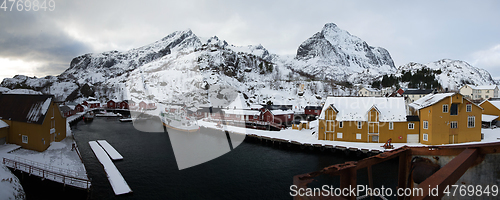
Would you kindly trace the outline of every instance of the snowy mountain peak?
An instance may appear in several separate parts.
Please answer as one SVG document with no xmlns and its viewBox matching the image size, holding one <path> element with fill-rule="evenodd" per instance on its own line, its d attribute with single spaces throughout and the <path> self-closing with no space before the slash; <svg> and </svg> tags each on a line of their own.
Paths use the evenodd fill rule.
<svg viewBox="0 0 500 200">
<path fill-rule="evenodd" d="M 329 23 L 324 25 L 323 29 L 302 43 L 297 50 L 296 59 L 303 62 L 303 66 L 296 69 L 312 76 L 320 75 L 327 79 L 348 81 L 356 83 L 362 82 L 363 79 L 370 78 L 392 73 L 396 71 L 393 61 L 388 51 L 383 48 L 369 46 L 366 42 L 344 30 L 340 29 L 335 23 Z"/>
<path fill-rule="evenodd" d="M 214 37 L 209 38 L 206 43 L 207 45 L 212 46 L 217 46 L 223 48 L 227 46 L 228 46 L 228 44 L 225 40 L 221 41 L 217 36 L 212 36 Z"/>
</svg>

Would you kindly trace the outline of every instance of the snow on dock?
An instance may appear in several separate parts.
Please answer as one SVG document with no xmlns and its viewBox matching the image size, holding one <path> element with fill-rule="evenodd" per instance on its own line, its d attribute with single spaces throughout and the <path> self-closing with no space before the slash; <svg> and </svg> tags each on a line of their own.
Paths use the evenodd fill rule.
<svg viewBox="0 0 500 200">
<path fill-rule="evenodd" d="M 107 153 L 112 160 L 122 160 L 123 158 L 123 156 L 118 152 L 105 140 L 97 140 L 97 141 Z"/>
<path fill-rule="evenodd" d="M 96 156 L 103 166 L 106 173 L 109 181 L 112 187 L 115 194 L 115 195 L 119 195 L 129 193 L 133 192 L 132 191 L 126 182 L 123 177 L 107 154 L 101 146 L 95 141 L 89 141 L 89 144 L 93 151 Z"/>
</svg>

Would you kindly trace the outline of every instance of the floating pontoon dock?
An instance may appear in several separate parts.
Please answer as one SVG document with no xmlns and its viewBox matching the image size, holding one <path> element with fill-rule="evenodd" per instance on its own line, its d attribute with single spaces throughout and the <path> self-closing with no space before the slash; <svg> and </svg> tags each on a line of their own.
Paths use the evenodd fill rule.
<svg viewBox="0 0 500 200">
<path fill-rule="evenodd" d="M 89 144 L 97 158 L 103 166 L 106 173 L 109 181 L 112 187 L 115 194 L 115 195 L 119 195 L 129 193 L 133 192 L 132 191 L 126 182 L 123 177 L 105 151 L 96 141 L 89 141 Z"/>
<path fill-rule="evenodd" d="M 123 156 L 119 153 L 105 140 L 97 140 L 97 141 L 99 144 L 107 153 L 112 160 L 122 160 L 123 158 Z"/>
</svg>

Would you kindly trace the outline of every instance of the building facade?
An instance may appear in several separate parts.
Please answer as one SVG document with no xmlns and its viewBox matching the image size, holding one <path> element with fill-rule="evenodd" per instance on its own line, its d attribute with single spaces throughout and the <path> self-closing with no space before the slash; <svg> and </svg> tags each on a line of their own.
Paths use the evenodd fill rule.
<svg viewBox="0 0 500 200">
<path fill-rule="evenodd" d="M 44 151 L 49 147 L 51 142 L 58 142 L 62 140 L 66 137 L 66 118 L 62 115 L 58 105 L 54 101 L 54 97 L 51 95 L 37 95 L 15 94 L 5 94 L 0 96 L 0 114 L 1 120 L 8 124 L 8 143 L 13 143 L 19 145 L 24 148 L 39 151 Z"/>
<path fill-rule="evenodd" d="M 413 134 L 409 136 L 414 139 L 414 134 L 418 134 L 418 129 L 416 130 L 418 123 L 415 127 L 415 122 L 407 122 L 404 99 L 401 97 L 395 97 L 391 98 L 381 97 L 328 97 L 319 118 L 318 139 L 323 140 L 357 142 L 385 142 L 390 139 L 394 142 L 408 142 L 408 134 Z"/>
<path fill-rule="evenodd" d="M 497 85 L 486 85 L 478 86 L 468 85 L 466 84 L 460 88 L 460 92 L 463 96 L 472 100 L 476 100 L 479 101 L 491 98 L 498 98 L 499 89 Z"/>
<path fill-rule="evenodd" d="M 482 114 L 498 116 L 500 116 L 500 99 L 495 99 L 493 100 L 486 100 L 480 103 L 479 106 L 481 106 L 483 108 L 483 112 Z M 500 121 L 500 117 L 499 117 L 493 120 L 498 121 Z"/>
<path fill-rule="evenodd" d="M 481 117 L 483 110 L 482 108 L 463 97 L 463 95 L 456 93 L 440 93 L 438 94 L 430 94 L 410 104 L 410 107 L 412 107 L 416 110 L 420 120 L 420 143 L 428 145 L 433 145 L 450 144 L 468 142 L 481 141 Z"/>
</svg>

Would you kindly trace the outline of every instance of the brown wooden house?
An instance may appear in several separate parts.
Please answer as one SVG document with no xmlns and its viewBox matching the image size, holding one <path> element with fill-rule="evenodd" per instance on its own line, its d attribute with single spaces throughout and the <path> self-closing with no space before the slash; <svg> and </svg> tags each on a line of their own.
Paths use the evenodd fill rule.
<svg viewBox="0 0 500 200">
<path fill-rule="evenodd" d="M 66 118 L 62 115 L 58 105 L 54 101 L 54 96 L 50 95 L 8 94 L 2 94 L 0 98 L 0 119 L 9 125 L 8 136 L 8 143 L 18 144 L 24 148 L 39 151 L 44 151 L 49 147 L 51 142 L 63 140 L 66 136 Z"/>
</svg>

